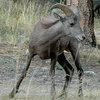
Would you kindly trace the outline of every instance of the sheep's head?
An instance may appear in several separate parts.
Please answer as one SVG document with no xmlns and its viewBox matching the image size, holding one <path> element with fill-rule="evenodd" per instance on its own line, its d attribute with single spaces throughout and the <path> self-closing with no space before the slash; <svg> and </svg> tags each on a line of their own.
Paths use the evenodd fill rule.
<svg viewBox="0 0 100 100">
<path fill-rule="evenodd" d="M 54 16 L 58 19 L 59 19 L 60 22 L 61 20 L 64 30 L 64 32 L 71 35 L 72 36 L 76 37 L 78 40 L 84 40 L 85 38 L 85 36 L 80 27 L 79 18 L 79 16 L 78 16 L 69 8 L 65 5 L 57 3 L 58 4 L 56 4 L 51 7 L 51 11 L 52 10 L 56 8 L 62 9 L 61 10 L 65 13 L 63 14 L 54 13 Z"/>
</svg>

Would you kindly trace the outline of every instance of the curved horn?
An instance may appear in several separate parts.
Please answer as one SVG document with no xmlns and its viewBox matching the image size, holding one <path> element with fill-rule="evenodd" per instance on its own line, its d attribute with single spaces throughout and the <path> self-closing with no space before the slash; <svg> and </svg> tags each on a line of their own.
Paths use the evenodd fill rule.
<svg viewBox="0 0 100 100">
<path fill-rule="evenodd" d="M 73 11 L 65 5 L 58 3 L 54 5 L 53 5 L 50 10 L 53 10 L 54 8 L 58 8 L 62 10 L 67 16 L 69 16 L 73 15 Z"/>
</svg>

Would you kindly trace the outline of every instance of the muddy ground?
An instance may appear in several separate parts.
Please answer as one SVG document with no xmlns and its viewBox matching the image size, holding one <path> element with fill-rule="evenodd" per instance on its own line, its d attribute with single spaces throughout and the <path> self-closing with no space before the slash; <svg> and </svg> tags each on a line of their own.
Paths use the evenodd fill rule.
<svg viewBox="0 0 100 100">
<path fill-rule="evenodd" d="M 12 89 L 17 80 L 21 73 L 21 72 L 25 65 L 27 55 L 26 53 L 26 49 L 21 45 L 16 45 L 5 43 L 1 43 L 0 46 L 0 100 L 10 100 L 4 96 L 6 95 L 7 97 L 9 93 Z M 37 55 L 32 62 L 26 78 L 24 80 L 21 86 L 17 95 L 16 96 L 17 99 L 22 100 L 49 100 L 48 98 L 43 95 L 49 95 L 50 93 L 50 79 L 49 74 L 50 64 L 49 66 L 50 60 L 42 61 L 40 59 Z M 84 70 L 83 85 L 84 94 L 88 97 L 88 93 L 92 95 L 91 96 L 95 94 L 95 96 L 90 100 L 99 100 L 100 96 L 100 50 L 99 50 L 96 48 L 91 48 L 87 46 L 85 46 L 80 49 L 81 57 L 81 62 Z M 78 95 L 76 91 L 78 91 L 78 78 L 76 68 L 74 64 L 73 60 L 70 54 L 71 53 L 66 53 L 66 57 L 73 66 L 75 68 L 75 72 L 68 90 L 69 90 L 69 93 L 68 93 L 72 98 L 73 94 Z M 65 74 L 64 70 L 60 70 L 56 69 L 55 81 L 56 85 L 56 90 L 58 94 L 57 95 L 60 93 L 65 81 Z M 31 99 L 26 99 L 31 96 L 34 95 L 36 96 L 29 98 Z M 87 91 L 87 94 L 85 94 L 85 91 Z M 73 99 L 68 99 L 71 100 Z M 91 99 L 86 99 L 89 100 Z M 22 96 L 23 95 L 25 96 Z"/>
</svg>

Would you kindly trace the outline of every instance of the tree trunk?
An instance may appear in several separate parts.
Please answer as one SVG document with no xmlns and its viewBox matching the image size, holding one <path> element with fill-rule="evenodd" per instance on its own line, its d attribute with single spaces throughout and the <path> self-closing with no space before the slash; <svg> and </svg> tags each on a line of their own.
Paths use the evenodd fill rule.
<svg viewBox="0 0 100 100">
<path fill-rule="evenodd" d="M 80 24 L 82 28 L 82 29 L 84 32 L 86 36 L 86 42 L 91 43 L 92 43 L 92 46 L 96 46 L 96 41 L 94 33 L 94 17 L 93 4 L 93 0 L 78 0 L 78 8 L 80 16 Z"/>
</svg>

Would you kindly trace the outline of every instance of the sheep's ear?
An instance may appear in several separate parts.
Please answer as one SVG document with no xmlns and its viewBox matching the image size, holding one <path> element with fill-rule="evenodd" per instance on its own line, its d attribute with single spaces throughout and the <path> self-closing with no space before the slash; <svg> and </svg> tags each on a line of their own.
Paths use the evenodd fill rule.
<svg viewBox="0 0 100 100">
<path fill-rule="evenodd" d="M 63 21 L 63 17 L 60 15 L 54 12 L 53 14 L 55 17 L 56 18 L 62 21 Z"/>
</svg>

